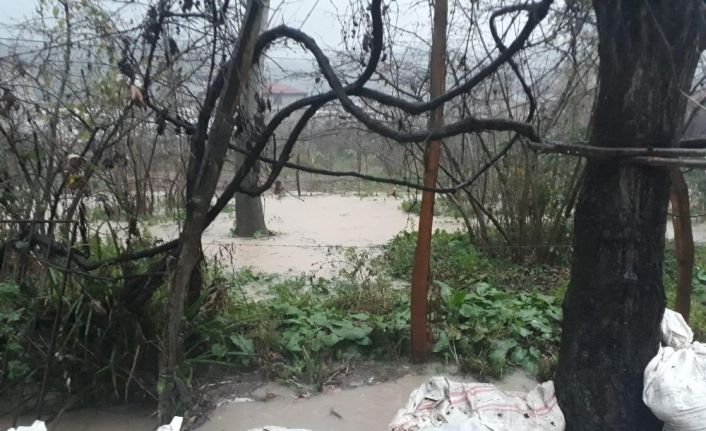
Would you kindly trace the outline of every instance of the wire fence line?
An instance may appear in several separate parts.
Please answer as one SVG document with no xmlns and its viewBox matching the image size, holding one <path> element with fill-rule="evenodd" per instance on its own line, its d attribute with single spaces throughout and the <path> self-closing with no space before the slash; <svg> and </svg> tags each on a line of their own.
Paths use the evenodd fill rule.
<svg viewBox="0 0 706 431">
<path fill-rule="evenodd" d="M 374 249 L 382 249 L 386 247 L 386 244 L 355 245 L 349 244 L 280 244 L 274 243 L 270 244 L 262 243 L 220 242 L 212 241 L 214 242 L 203 242 L 202 245 L 207 246 L 224 246 L 247 247 L 282 248 L 302 248 L 306 249 L 329 248 L 335 248 Z M 515 245 L 474 245 L 474 248 L 481 249 L 516 249 L 549 248 L 572 248 L 572 244 L 564 243 L 566 244 L 537 244 Z"/>
<path fill-rule="evenodd" d="M 314 252 L 308 260 L 315 259 L 314 265 L 329 265 L 334 260 L 345 259 L 344 253 L 349 250 L 370 252 L 375 255 L 384 252 L 389 246 L 389 242 L 370 244 L 359 244 L 348 242 L 322 243 L 276 242 L 276 239 L 231 240 L 209 241 L 202 242 L 202 248 L 212 263 L 221 264 L 234 268 L 241 266 L 257 265 L 257 259 L 261 258 L 267 261 L 267 252 L 259 252 L 252 255 L 243 250 L 253 249 L 276 250 L 287 249 L 292 251 L 294 257 L 297 250 L 310 250 Z M 0 280 L 10 278 L 22 279 L 23 274 L 18 273 L 8 274 L 7 269 L 9 263 L 18 256 L 28 257 L 41 267 L 45 280 L 40 284 L 46 284 L 46 278 L 50 270 L 57 270 L 67 275 L 85 276 L 91 279 L 102 279 L 109 280 L 138 278 L 149 275 L 149 271 L 144 273 L 118 276 L 107 276 L 95 274 L 71 267 L 69 263 L 60 263 L 61 257 L 51 256 L 52 243 L 61 245 L 61 239 L 54 238 L 55 226 L 76 226 L 79 221 L 69 220 L 20 220 L 0 219 L 0 226 L 36 224 L 45 226 L 45 231 L 50 235 L 50 243 L 43 256 L 41 251 L 34 250 L 30 245 L 28 249 L 22 250 L 11 247 L 3 247 L 0 257 Z M 570 250 L 572 245 L 568 243 L 538 244 L 481 244 L 472 246 L 477 250 L 490 252 L 520 250 Z M 68 248 L 78 253 L 82 243 L 73 237 Z M 32 244 L 32 236 L 37 233 L 36 229 L 29 229 L 29 240 L 24 242 Z M 156 246 L 164 240 L 154 241 Z M 64 229 L 66 234 L 72 229 Z"/>
</svg>

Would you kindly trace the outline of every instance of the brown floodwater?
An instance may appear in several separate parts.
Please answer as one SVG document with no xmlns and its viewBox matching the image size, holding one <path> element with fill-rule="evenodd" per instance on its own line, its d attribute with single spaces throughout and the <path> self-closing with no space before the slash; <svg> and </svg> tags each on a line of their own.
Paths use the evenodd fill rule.
<svg viewBox="0 0 706 431">
<path fill-rule="evenodd" d="M 399 409 L 404 408 L 412 391 L 422 385 L 430 376 L 443 375 L 454 371 L 439 364 L 431 364 L 425 368 L 403 376 L 398 379 L 377 384 L 364 383 L 359 387 L 351 389 L 339 389 L 306 398 L 298 397 L 292 388 L 271 382 L 258 389 L 255 393 L 275 395 L 267 401 L 225 402 L 213 411 L 206 422 L 196 429 L 200 431 L 245 431 L 266 426 L 275 426 L 316 431 L 356 431 L 360 430 L 381 431 L 388 430 L 387 426 Z M 114 408 L 79 410 L 65 413 L 60 420 L 49 424 L 48 431 L 150 431 L 157 427 L 154 412 L 141 407 L 122 406 Z M 495 383 L 502 390 L 529 392 L 536 384 L 535 380 L 519 371 Z M 10 425 L 7 419 L 0 418 L 0 430 L 5 430 Z M 20 424 L 30 424 L 33 419 L 27 418 Z M 456 376 L 451 378 L 458 380 L 473 381 Z"/>
<path fill-rule="evenodd" d="M 269 196 L 264 201 L 266 224 L 275 235 L 256 238 L 236 238 L 231 233 L 235 216 L 231 213 L 221 214 L 206 231 L 203 237 L 204 251 L 210 257 L 214 257 L 229 270 L 250 267 L 258 271 L 293 275 L 303 273 L 316 276 L 332 276 L 346 266 L 341 248 L 354 247 L 361 251 L 374 251 L 401 231 L 417 229 L 418 218 L 400 210 L 401 200 L 382 195 L 361 198 L 353 195 L 315 195 L 303 196 L 300 200 L 290 195 L 278 200 Z M 168 240 L 178 237 L 179 225 L 173 222 L 151 226 L 150 231 L 154 237 Z M 434 228 L 453 230 L 461 228 L 463 223 L 451 217 L 436 217 Z"/>
<path fill-rule="evenodd" d="M 278 199 L 268 196 L 264 200 L 266 224 L 275 235 L 256 238 L 236 238 L 231 233 L 235 217 L 231 212 L 220 215 L 205 232 L 203 239 L 205 253 L 220 263 L 226 271 L 249 267 L 257 271 L 293 275 L 331 276 L 347 266 L 341 249 L 350 247 L 373 253 L 400 232 L 417 230 L 418 218 L 402 211 L 399 206 L 402 200 L 383 195 L 363 197 L 351 195 L 319 195 L 304 195 L 301 200 L 291 196 Z M 396 411 L 405 405 L 410 392 L 424 382 L 433 372 L 409 375 L 398 380 L 301 399 L 295 397 L 290 389 L 279 387 L 280 397 L 266 402 L 231 403 L 220 406 L 200 429 L 205 431 L 226 430 L 232 431 L 245 430 L 258 426 L 276 424 L 322 431 L 363 429 L 384 430 Z M 47 428 L 51 431 L 151 431 L 158 425 L 152 411 L 133 406 L 121 406 L 113 408 L 81 410 L 67 413 Z M 172 222 L 148 226 L 153 237 L 168 240 L 177 238 L 180 226 Z M 434 228 L 453 230 L 463 227 L 461 221 L 448 217 L 435 217 Z M 0 418 L 0 431 L 10 427 L 9 418 Z M 21 424 L 30 424 L 33 418 L 25 418 Z M 342 418 L 330 413 L 333 408 Z"/>
</svg>

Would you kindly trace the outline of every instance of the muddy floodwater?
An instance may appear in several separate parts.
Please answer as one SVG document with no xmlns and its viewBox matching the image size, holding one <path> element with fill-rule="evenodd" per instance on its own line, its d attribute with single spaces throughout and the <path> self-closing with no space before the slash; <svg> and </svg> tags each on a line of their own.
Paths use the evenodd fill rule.
<svg viewBox="0 0 706 431">
<path fill-rule="evenodd" d="M 257 271 L 293 275 L 304 273 L 316 276 L 333 276 L 346 265 L 342 250 L 350 247 L 373 253 L 400 232 L 417 230 L 418 218 L 399 210 L 402 200 L 382 195 L 363 197 L 351 195 L 306 195 L 299 199 L 289 196 L 279 199 L 265 198 L 265 214 L 267 225 L 274 235 L 247 239 L 234 237 L 231 232 L 235 220 L 232 211 L 225 212 L 214 221 L 202 238 L 206 255 L 219 262 L 226 271 L 249 267 Z M 339 389 L 323 394 L 302 398 L 290 387 L 268 382 L 243 398 L 236 394 L 226 394 L 222 402 L 197 429 L 203 431 L 244 431 L 258 426 L 277 425 L 321 431 L 384 430 L 396 411 L 405 405 L 410 393 L 430 376 L 445 372 L 430 368 L 421 372 L 399 373 L 403 376 L 381 383 L 373 382 L 373 377 L 366 377 L 360 387 L 353 389 Z M 68 412 L 49 426 L 49 430 L 64 431 L 145 431 L 155 429 L 157 423 L 152 409 L 132 406 L 118 406 L 105 409 L 93 409 Z M 528 391 L 537 383 L 531 378 L 519 372 L 496 383 L 503 389 Z M 147 226 L 153 237 L 165 240 L 176 238 L 180 227 L 178 223 L 173 222 Z M 460 221 L 449 217 L 435 217 L 435 228 L 451 231 L 464 228 Z M 706 225 L 698 225 L 693 227 L 695 240 L 700 243 L 706 241 Z M 0 418 L 0 431 L 9 427 L 9 418 Z M 671 223 L 667 223 L 667 238 L 673 237 Z M 30 423 L 33 418 L 27 418 L 23 423 Z"/>
<path fill-rule="evenodd" d="M 393 380 L 377 383 L 371 378 L 364 379 L 360 387 L 352 389 L 335 389 L 323 394 L 301 397 L 290 387 L 275 383 L 266 383 L 245 397 L 224 398 L 216 409 L 209 414 L 204 423 L 195 428 L 200 431 L 244 431 L 269 425 L 316 431 L 384 431 L 398 410 L 405 406 L 410 394 L 432 376 L 448 374 L 449 369 L 434 363 L 423 369 L 412 371 Z M 152 431 L 158 426 L 153 410 L 134 406 L 118 406 L 109 408 L 81 410 L 68 412 L 48 427 L 49 431 Z M 528 392 L 537 384 L 534 379 L 521 372 L 516 372 L 494 383 L 503 390 Z M 0 429 L 4 430 L 10 423 L 0 417 Z M 473 381 L 456 376 L 451 378 L 458 380 Z M 32 418 L 26 418 L 22 423 L 32 423 Z"/>
<path fill-rule="evenodd" d="M 234 270 L 245 267 L 250 267 L 258 271 L 294 275 L 302 273 L 318 276 L 334 276 L 345 264 L 342 255 L 343 249 L 350 247 L 373 252 L 401 231 L 417 229 L 418 218 L 399 210 L 402 200 L 382 195 L 366 197 L 335 195 L 305 195 L 300 199 L 290 196 L 279 199 L 267 197 L 264 202 L 266 224 L 273 235 L 254 238 L 236 238 L 231 234 L 235 218 L 232 212 L 222 213 L 206 231 L 203 240 L 205 253 L 210 257 L 215 257 L 225 268 Z M 179 223 L 166 223 L 150 226 L 149 230 L 154 237 L 168 240 L 178 237 Z M 435 217 L 435 229 L 459 230 L 463 226 L 461 221 L 448 217 Z"/>
<path fill-rule="evenodd" d="M 418 218 L 399 209 L 402 200 L 383 195 L 360 197 L 352 195 L 305 195 L 300 199 L 290 196 L 279 199 L 267 197 L 264 202 L 267 227 L 275 234 L 246 239 L 234 237 L 231 232 L 234 222 L 232 210 L 221 214 L 204 234 L 203 243 L 206 254 L 223 266 L 226 271 L 249 267 L 257 271 L 290 275 L 306 274 L 325 277 L 334 275 L 346 265 L 342 250 L 350 247 L 373 253 L 400 232 L 417 230 Z M 251 402 L 230 402 L 228 393 L 223 402 L 198 429 L 204 431 L 244 431 L 258 426 L 277 425 L 321 431 L 384 430 L 398 409 L 405 405 L 410 393 L 429 377 L 441 373 L 436 369 L 429 368 L 421 372 L 399 373 L 402 377 L 379 383 L 371 376 L 362 378 L 360 388 L 342 389 L 301 399 L 291 388 L 268 382 L 249 395 Z M 154 429 L 157 424 L 152 409 L 129 406 L 119 406 L 113 408 L 83 410 L 65 413 L 60 420 L 50 425 L 49 430 L 145 431 Z M 166 241 L 177 237 L 180 227 L 176 221 L 143 227 L 149 230 L 152 236 Z M 504 389 L 529 391 L 536 382 L 520 372 L 497 383 Z M 461 221 L 448 217 L 435 217 L 435 229 L 455 230 L 464 228 Z M 8 425 L 7 418 L 0 418 L 0 431 Z M 237 394 L 234 399 L 242 401 Z"/>
<path fill-rule="evenodd" d="M 402 231 L 413 231 L 417 229 L 418 217 L 404 212 L 399 208 L 402 201 L 383 194 L 371 196 L 306 194 L 299 199 L 290 195 L 278 200 L 269 195 L 264 199 L 266 225 L 273 235 L 263 235 L 256 238 L 237 238 L 231 233 L 235 219 L 233 211 L 225 211 L 212 223 L 203 236 L 203 244 L 206 255 L 216 260 L 227 272 L 247 267 L 257 271 L 287 275 L 303 274 L 326 277 L 334 276 L 348 264 L 343 257 L 344 249 L 348 248 L 375 253 L 380 247 Z M 177 221 L 146 226 L 154 238 L 167 241 L 177 237 L 181 226 Z M 450 217 L 435 216 L 433 228 L 451 231 L 465 229 L 461 220 Z M 697 224 L 693 226 L 695 242 L 706 242 L 706 224 Z M 666 238 L 673 239 L 673 232 L 671 223 L 667 223 Z"/>
<path fill-rule="evenodd" d="M 215 220 L 203 236 L 204 252 L 228 271 L 249 267 L 257 271 L 289 275 L 305 274 L 325 277 L 335 275 L 347 265 L 343 256 L 344 249 L 351 247 L 373 253 L 400 232 L 417 230 L 418 218 L 399 209 L 402 200 L 382 195 L 362 197 L 351 195 L 306 195 L 300 199 L 290 196 L 279 199 L 268 196 L 264 201 L 266 224 L 273 235 L 265 235 L 254 238 L 236 238 L 231 234 L 235 218 L 232 211 L 226 211 Z M 244 403 L 225 403 L 216 409 L 199 429 L 206 431 L 224 430 L 235 431 L 266 425 L 301 427 L 318 431 L 365 429 L 384 430 L 396 411 L 405 405 L 410 392 L 436 372 L 431 369 L 421 373 L 414 373 L 383 383 L 374 382 L 371 374 L 358 389 L 339 390 L 302 399 L 289 388 L 276 384 L 268 384 L 258 390 L 267 394 L 276 393 L 276 398 L 260 402 L 255 395 L 253 401 Z M 119 406 L 113 408 L 84 410 L 68 412 L 49 426 L 49 430 L 64 431 L 133 431 L 152 430 L 157 426 L 153 410 L 131 406 Z M 169 240 L 177 237 L 180 229 L 178 222 L 142 226 L 156 239 Z M 435 217 L 435 229 L 455 230 L 463 227 L 463 223 L 451 217 Z M 8 418 L 0 418 L 0 431 L 5 430 L 9 424 Z M 532 379 L 521 378 L 520 383 L 531 385 Z M 23 423 L 31 423 L 32 418 L 27 418 Z"/>
<path fill-rule="evenodd" d="M 397 411 L 406 405 L 411 392 L 421 386 L 433 375 L 446 375 L 445 371 L 430 367 L 422 372 L 409 374 L 393 381 L 372 385 L 367 385 L 354 389 L 342 389 L 304 399 L 294 397 L 290 394 L 278 392 L 276 397 L 268 401 L 245 402 L 225 404 L 217 408 L 210 416 L 209 421 L 197 429 L 201 431 L 244 431 L 268 425 L 315 431 L 385 431 Z M 520 371 L 494 383 L 503 390 L 527 392 L 534 388 L 537 382 Z M 461 377 L 450 377 L 457 380 Z"/>
</svg>

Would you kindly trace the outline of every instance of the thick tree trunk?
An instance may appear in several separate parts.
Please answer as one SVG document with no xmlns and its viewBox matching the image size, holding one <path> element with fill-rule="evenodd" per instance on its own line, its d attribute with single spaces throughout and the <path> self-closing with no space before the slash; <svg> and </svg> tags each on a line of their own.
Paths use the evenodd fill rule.
<svg viewBox="0 0 706 431">
<path fill-rule="evenodd" d="M 159 415 L 162 422 L 169 417 L 180 403 L 178 387 L 177 366 L 181 358 L 181 322 L 190 285 L 194 279 L 194 271 L 202 257 L 201 237 L 209 222 L 208 211 L 215 192 L 235 124 L 234 116 L 251 70 L 253 53 L 262 15 L 261 0 L 249 0 L 248 6 L 238 43 L 234 50 L 232 62 L 226 75 L 225 84 L 214 113 L 214 117 L 203 151 L 198 154 L 192 153 L 189 163 L 189 173 L 197 172 L 187 194 L 186 217 L 180 237 L 180 241 L 168 305 L 168 319 L 166 331 L 166 342 L 161 353 L 160 364 L 160 380 Z M 201 138 L 196 134 L 193 142 Z"/>
<path fill-rule="evenodd" d="M 259 233 L 264 233 L 268 232 L 265 220 L 262 198 L 261 196 L 252 196 L 242 193 L 235 193 L 235 217 L 236 215 L 234 234 L 240 237 L 252 237 Z M 241 99 L 240 111 L 245 123 L 244 130 L 238 139 L 237 145 L 242 148 L 246 148 L 261 126 L 264 113 L 260 112 L 257 100 L 258 90 L 261 90 L 261 75 L 262 61 L 251 73 L 247 88 Z M 243 189 L 255 189 L 258 185 L 259 166 L 255 166 L 244 179 L 242 185 Z M 263 0 L 264 16 L 259 33 L 267 29 L 267 20 L 269 9 L 269 0 Z M 235 154 L 236 162 L 236 169 L 241 166 L 245 159 L 245 155 L 239 153 Z"/>
<path fill-rule="evenodd" d="M 591 160 L 587 163 L 585 180 L 577 202 L 574 231 L 574 255 L 571 278 L 564 304 L 563 332 L 557 379 L 557 396 L 567 421 L 567 430 L 659 431 L 662 425 L 642 402 L 643 369 L 657 351 L 659 340 L 659 323 L 666 303 L 661 280 L 667 205 L 669 194 L 669 173 L 667 169 L 624 164 L 614 161 Z M 594 126 L 590 140 L 591 145 L 611 147 L 652 147 L 675 146 L 684 115 L 686 99 L 682 92 L 689 89 L 699 55 L 698 44 L 703 5 L 702 0 L 594 0 L 599 35 L 600 85 L 594 116 Z"/>
<path fill-rule="evenodd" d="M 265 220 L 263 204 L 261 196 L 252 196 L 242 193 L 235 193 L 235 214 L 236 216 L 234 234 L 240 237 L 252 237 L 258 234 L 264 234 L 268 232 Z M 254 168 L 242 182 L 244 188 L 255 189 L 258 185 L 257 178 Z"/>
<path fill-rule="evenodd" d="M 674 309 L 683 315 L 685 321 L 689 321 L 690 313 L 693 271 L 694 263 L 694 243 L 691 223 L 689 193 L 683 174 L 680 169 L 675 167 L 670 170 L 670 175 L 672 183 L 670 195 L 674 236 L 675 255 L 677 263 L 677 285 Z"/>
</svg>

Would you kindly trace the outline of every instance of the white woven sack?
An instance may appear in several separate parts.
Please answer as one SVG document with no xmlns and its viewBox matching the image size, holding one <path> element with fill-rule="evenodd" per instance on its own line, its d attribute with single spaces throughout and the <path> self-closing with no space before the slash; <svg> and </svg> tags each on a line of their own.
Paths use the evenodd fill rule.
<svg viewBox="0 0 706 431">
<path fill-rule="evenodd" d="M 675 349 L 671 347 L 662 347 L 645 369 L 644 377 L 643 400 L 656 416 L 665 423 L 664 431 L 706 431 L 706 345 L 695 342 L 688 346 L 680 349 Z"/>
<path fill-rule="evenodd" d="M 681 314 L 666 308 L 661 323 L 661 341 L 664 346 L 668 346 L 677 349 L 683 348 L 691 344 L 693 340 L 693 332 L 686 322 Z"/>
<path fill-rule="evenodd" d="M 553 383 L 550 381 L 539 385 L 529 393 L 515 392 L 505 392 L 490 384 L 454 382 L 442 377 L 434 377 L 412 393 L 406 407 L 399 411 L 389 426 L 394 431 L 545 431 L 550 430 L 563 431 L 565 427 L 564 417 L 557 404 Z"/>
</svg>

